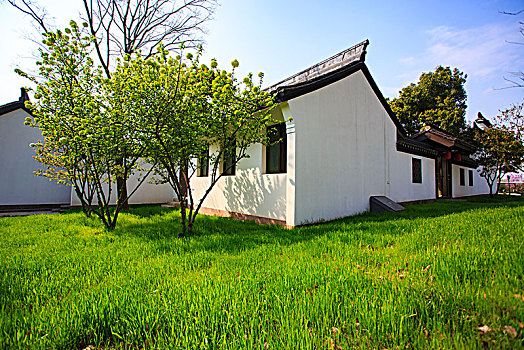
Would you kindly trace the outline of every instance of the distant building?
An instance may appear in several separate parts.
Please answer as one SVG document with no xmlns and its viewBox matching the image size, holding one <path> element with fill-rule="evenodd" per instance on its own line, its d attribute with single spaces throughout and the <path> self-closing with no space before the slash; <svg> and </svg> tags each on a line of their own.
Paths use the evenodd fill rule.
<svg viewBox="0 0 524 350">
<path fill-rule="evenodd" d="M 491 122 L 483 116 L 481 112 L 478 112 L 477 118 L 474 122 L 474 127 L 476 127 L 481 130 L 485 130 L 490 127 L 492 126 Z"/>
</svg>

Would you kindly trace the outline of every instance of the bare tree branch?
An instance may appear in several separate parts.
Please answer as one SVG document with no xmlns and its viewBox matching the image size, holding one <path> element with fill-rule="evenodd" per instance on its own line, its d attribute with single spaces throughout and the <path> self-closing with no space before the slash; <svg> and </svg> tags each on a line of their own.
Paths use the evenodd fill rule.
<svg viewBox="0 0 524 350">
<path fill-rule="evenodd" d="M 508 72 L 512 76 L 511 78 L 503 77 L 503 79 L 512 85 L 502 88 L 497 89 L 495 90 L 501 90 L 511 88 L 524 88 L 524 71 L 518 71 L 516 72 Z M 517 16 L 524 13 L 524 10 L 521 10 L 513 12 L 503 11 L 498 12 L 505 15 Z M 517 22 L 521 25 L 519 31 L 524 37 L 524 22 L 522 21 Z M 524 45 L 524 42 L 506 41 L 507 43 L 515 45 Z"/>
<path fill-rule="evenodd" d="M 49 32 L 48 28 L 45 24 L 44 20 L 48 13 L 43 9 L 29 0 L 20 0 L 20 4 L 17 0 L 7 0 L 11 5 L 23 13 L 31 17 L 46 33 Z"/>
<path fill-rule="evenodd" d="M 518 14 L 524 13 L 524 10 L 520 10 L 516 12 L 515 12 L 499 11 L 499 13 L 507 15 L 520 15 Z"/>
<path fill-rule="evenodd" d="M 113 57 L 140 52 L 146 57 L 154 55 L 159 44 L 163 43 L 167 50 L 177 50 L 182 42 L 187 47 L 194 47 L 203 42 L 200 34 L 204 32 L 203 25 L 213 16 L 218 0 L 82 0 L 84 7 L 82 18 L 88 25 L 90 34 L 96 38 L 95 47 L 98 58 L 107 76 L 110 77 L 111 66 Z M 35 0 L 7 0 L 11 5 L 30 17 L 47 33 L 50 29 L 45 21 L 47 14 L 38 4 Z"/>
</svg>

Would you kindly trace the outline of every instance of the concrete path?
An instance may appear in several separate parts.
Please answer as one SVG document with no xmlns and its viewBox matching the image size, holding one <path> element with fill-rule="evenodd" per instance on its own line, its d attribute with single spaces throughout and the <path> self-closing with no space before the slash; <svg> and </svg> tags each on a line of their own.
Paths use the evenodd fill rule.
<svg viewBox="0 0 524 350">
<path fill-rule="evenodd" d="M 59 213 L 62 211 L 52 210 L 47 210 L 45 211 L 22 211 L 4 212 L 0 212 L 0 217 L 11 217 L 22 216 L 37 215 L 46 214 L 46 215 Z"/>
</svg>

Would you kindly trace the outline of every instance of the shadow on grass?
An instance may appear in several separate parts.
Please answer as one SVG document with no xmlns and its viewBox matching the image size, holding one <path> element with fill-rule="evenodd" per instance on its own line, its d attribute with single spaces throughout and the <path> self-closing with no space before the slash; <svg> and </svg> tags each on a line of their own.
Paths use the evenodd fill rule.
<svg viewBox="0 0 524 350">
<path fill-rule="evenodd" d="M 139 222 L 132 220 L 122 220 L 115 231 L 117 235 L 135 236 L 141 239 L 155 242 L 161 252 L 168 252 L 174 249 L 180 249 L 190 251 L 204 251 L 236 253 L 258 247 L 264 244 L 290 245 L 315 239 L 331 232 L 344 231 L 365 232 L 370 230 L 369 226 L 375 223 L 385 223 L 391 220 L 391 225 L 384 226 L 384 230 L 389 229 L 389 233 L 402 235 L 406 232 L 397 232 L 396 222 L 400 220 L 412 220 L 438 217 L 483 208 L 509 207 L 524 206 L 524 200 L 519 197 L 498 196 L 492 199 L 486 196 L 465 200 L 441 200 L 431 203 L 407 206 L 405 212 L 376 214 L 372 213 L 366 213 L 328 222 L 296 228 L 290 230 L 274 225 L 262 225 L 249 221 L 240 221 L 230 218 L 214 217 L 199 215 L 196 220 L 193 234 L 189 237 L 182 240 L 176 238 L 181 231 L 180 213 L 176 210 L 163 208 L 159 206 L 141 206 L 131 208 L 130 217 L 138 218 Z"/>
</svg>

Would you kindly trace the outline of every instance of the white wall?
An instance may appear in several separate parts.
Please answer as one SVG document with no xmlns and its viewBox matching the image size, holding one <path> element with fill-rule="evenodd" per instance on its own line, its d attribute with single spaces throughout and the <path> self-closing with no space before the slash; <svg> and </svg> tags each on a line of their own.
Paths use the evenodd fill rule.
<svg viewBox="0 0 524 350">
<path fill-rule="evenodd" d="M 203 203 L 203 207 L 251 215 L 266 218 L 281 220 L 286 220 L 286 188 L 287 174 L 264 174 L 264 148 L 260 143 L 252 146 L 247 150 L 251 158 L 242 159 L 237 165 L 234 176 L 223 176 L 217 183 Z M 194 190 L 194 196 L 196 203 L 200 200 L 210 184 L 210 177 L 192 177 L 191 185 Z"/>
<path fill-rule="evenodd" d="M 34 128 L 24 125 L 24 120 L 28 115 L 22 108 L 0 116 L 0 205 L 26 205 L 49 204 L 69 204 L 70 198 L 70 187 L 65 185 L 59 185 L 54 181 L 50 182 L 47 178 L 35 176 L 33 172 L 44 166 L 32 158 L 36 152 L 28 145 L 42 139 L 39 129 Z"/>
<path fill-rule="evenodd" d="M 155 184 L 150 181 L 153 176 L 149 175 L 147 178 L 131 197 L 129 200 L 129 204 L 159 204 L 173 201 L 174 196 L 174 192 L 169 184 Z M 130 177 L 127 182 L 127 190 L 129 195 L 134 190 L 141 180 L 142 175 L 148 172 L 144 172 L 135 174 Z M 76 206 L 80 206 L 81 202 L 73 189 L 71 192 L 71 205 Z M 116 184 L 112 184 L 111 197 L 110 204 L 116 204 L 117 195 Z M 105 187 L 105 193 L 108 194 L 108 184 Z M 143 168 L 147 169 L 148 165 L 143 165 Z M 96 203 L 96 199 L 95 197 L 94 203 Z"/>
<path fill-rule="evenodd" d="M 433 160 L 423 159 L 423 184 L 411 184 L 411 155 L 402 153 L 396 151 L 396 127 L 371 88 L 362 72 L 358 71 L 342 80 L 307 94 L 288 101 L 290 112 L 295 124 L 295 146 L 296 150 L 295 189 L 295 225 L 322 220 L 328 220 L 363 212 L 369 209 L 369 197 L 373 195 L 386 195 L 397 201 L 435 198 L 434 165 Z"/>
<path fill-rule="evenodd" d="M 388 197 L 397 202 L 406 202 L 418 200 L 436 199 L 435 168 L 435 160 L 433 159 L 396 151 L 394 148 L 390 150 L 390 159 L 389 163 L 390 173 L 390 180 Z M 412 158 L 421 159 L 422 175 L 422 183 L 412 183 Z"/>
<path fill-rule="evenodd" d="M 466 167 L 452 164 L 452 193 L 453 197 L 461 197 L 477 195 L 484 194 L 489 194 L 489 187 L 485 179 L 480 176 L 477 169 L 473 169 Z M 465 173 L 465 186 L 460 186 L 460 169 L 464 169 Z M 469 181 L 469 177 L 468 170 L 473 170 L 473 186 L 470 186 Z M 496 189 L 496 184 L 494 184 L 494 188 Z M 493 193 L 496 191 L 494 189 Z"/>
</svg>

